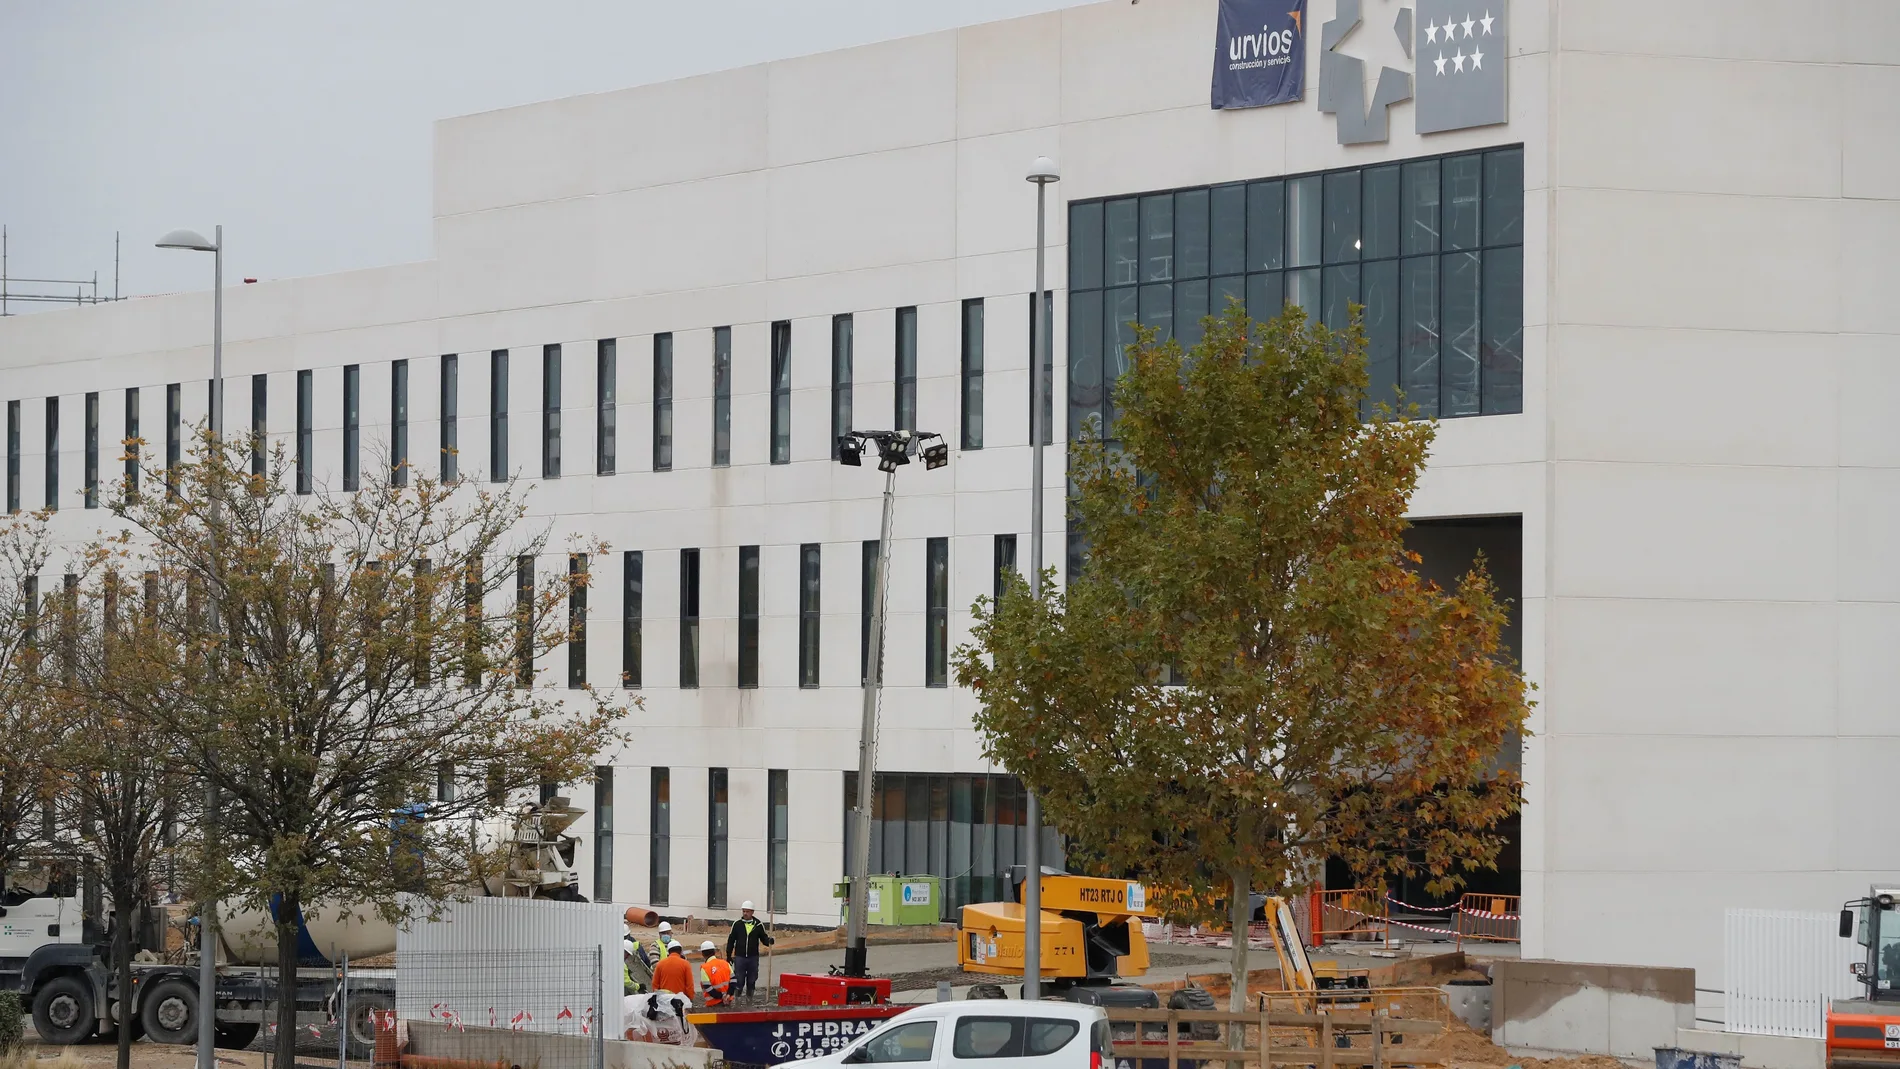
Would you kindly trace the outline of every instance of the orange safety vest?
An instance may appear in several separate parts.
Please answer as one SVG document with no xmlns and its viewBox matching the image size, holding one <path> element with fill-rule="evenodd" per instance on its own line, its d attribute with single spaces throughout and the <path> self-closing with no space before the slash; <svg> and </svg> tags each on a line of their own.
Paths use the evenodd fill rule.
<svg viewBox="0 0 1900 1069">
<path fill-rule="evenodd" d="M 719 1005 L 726 1001 L 733 973 L 730 964 L 723 959 L 715 957 L 704 962 L 700 969 L 700 980 L 706 995 L 707 1005 Z"/>
</svg>

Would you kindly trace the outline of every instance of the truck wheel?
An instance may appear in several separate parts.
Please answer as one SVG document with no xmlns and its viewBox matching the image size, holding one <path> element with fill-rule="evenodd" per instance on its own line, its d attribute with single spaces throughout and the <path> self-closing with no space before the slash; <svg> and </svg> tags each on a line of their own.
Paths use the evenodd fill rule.
<svg viewBox="0 0 1900 1069">
<path fill-rule="evenodd" d="M 41 987 L 33 1000 L 32 1015 L 35 1030 L 43 1042 L 52 1045 L 70 1045 L 82 1042 L 95 1032 L 97 1024 L 93 996 L 89 985 L 78 976 L 64 975 L 53 979 Z"/>
<path fill-rule="evenodd" d="M 181 979 L 173 978 L 161 981 L 145 994 L 140 1011 L 140 1019 L 149 1038 L 158 1043 L 183 1044 L 195 1042 L 197 1031 L 198 992 L 193 985 Z"/>
<path fill-rule="evenodd" d="M 350 1058 L 357 1059 L 369 1058 L 373 1053 L 376 1033 L 373 1013 L 393 1010 L 393 1000 L 389 996 L 380 994 L 352 993 L 349 998 L 348 1013 L 349 1020 L 347 1053 Z"/>
<path fill-rule="evenodd" d="M 237 1050 L 247 1049 L 255 1040 L 262 1026 L 256 1022 L 233 1022 L 215 1027 L 215 1044 L 218 1048 Z"/>
</svg>

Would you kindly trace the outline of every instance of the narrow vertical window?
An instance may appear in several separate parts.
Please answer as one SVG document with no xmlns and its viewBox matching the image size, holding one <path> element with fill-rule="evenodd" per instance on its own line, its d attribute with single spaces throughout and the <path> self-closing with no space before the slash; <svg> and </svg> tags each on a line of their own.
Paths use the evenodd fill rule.
<svg viewBox="0 0 1900 1069">
<path fill-rule="evenodd" d="M 516 558 L 515 590 L 515 634 L 514 669 L 517 687 L 529 687 L 533 684 L 534 667 L 534 556 L 523 555 Z"/>
<path fill-rule="evenodd" d="M 896 309 L 895 361 L 895 396 L 894 417 L 897 430 L 914 430 L 916 426 L 917 408 L 917 310 L 914 306 Z"/>
<path fill-rule="evenodd" d="M 1004 592 L 1007 588 L 1009 579 L 1016 571 L 1017 536 L 1012 533 L 995 535 L 993 551 L 993 575 L 994 589 L 992 609 L 1000 602 Z"/>
<path fill-rule="evenodd" d="M 490 480 L 496 482 L 506 482 L 509 476 L 508 425 L 509 390 L 509 351 L 504 349 L 491 351 L 490 414 L 489 418 L 490 450 Z"/>
<path fill-rule="evenodd" d="M 21 512 L 22 421 L 20 401 L 16 400 L 7 403 L 7 473 L 6 502 L 8 514 Z"/>
<path fill-rule="evenodd" d="M 623 555 L 622 667 L 621 672 L 622 686 L 630 689 L 642 687 L 643 551 L 625 551 Z"/>
<path fill-rule="evenodd" d="M 775 464 L 788 464 L 791 457 L 791 325 L 789 321 L 775 321 L 771 329 L 771 405 L 770 414 L 771 452 L 770 463 Z"/>
<path fill-rule="evenodd" d="M 561 456 L 562 352 L 560 344 L 543 345 L 542 358 L 543 387 L 541 441 L 542 462 L 541 469 L 543 478 L 559 478 L 562 470 Z"/>
<path fill-rule="evenodd" d="M 713 336 L 713 467 L 728 467 L 731 461 L 732 347 L 730 326 L 714 328 Z"/>
<path fill-rule="evenodd" d="M 455 765 L 451 759 L 443 759 L 438 763 L 436 773 L 436 800 L 442 802 L 453 802 L 457 800 Z"/>
<path fill-rule="evenodd" d="M 928 687 L 942 687 L 947 685 L 949 574 L 948 538 L 932 538 L 927 540 L 926 682 Z"/>
<path fill-rule="evenodd" d="M 251 473 L 259 478 L 267 473 L 267 404 L 268 374 L 253 374 L 251 385 Z"/>
<path fill-rule="evenodd" d="M 360 416 L 361 382 L 360 365 L 346 365 L 343 369 L 343 469 L 342 478 L 344 491 L 357 491 L 360 487 Z"/>
<path fill-rule="evenodd" d="M 711 768 L 709 773 L 708 820 L 708 876 L 707 907 L 721 910 L 726 907 L 728 885 L 729 809 L 728 770 L 724 768 Z"/>
<path fill-rule="evenodd" d="M 594 769 L 594 901 L 609 902 L 613 900 L 614 838 L 614 767 L 602 764 Z"/>
<path fill-rule="evenodd" d="M 700 576 L 700 549 L 681 549 L 680 566 L 680 644 L 679 686 L 683 689 L 693 689 L 699 686 Z"/>
<path fill-rule="evenodd" d="M 483 659 L 482 646 L 485 617 L 484 605 L 485 579 L 483 560 L 479 555 L 472 555 L 465 563 L 463 587 L 463 603 L 464 623 L 462 656 L 464 682 L 470 689 L 478 686 L 481 680 Z"/>
<path fill-rule="evenodd" d="M 656 334 L 653 340 L 653 471 L 671 471 L 673 464 L 673 405 L 674 389 L 673 366 L 673 337 L 671 333 Z"/>
<path fill-rule="evenodd" d="M 568 663 L 567 684 L 570 689 L 584 689 L 587 684 L 587 623 L 588 561 L 587 554 L 569 554 L 568 567 Z"/>
<path fill-rule="evenodd" d="M 854 320 L 852 315 L 834 315 L 832 323 L 832 354 L 831 431 L 833 442 L 851 431 L 853 419 L 853 362 Z"/>
<path fill-rule="evenodd" d="M 820 686 L 821 560 L 821 547 L 817 544 L 805 544 L 800 547 L 799 604 L 799 682 L 801 687 L 814 688 Z"/>
<path fill-rule="evenodd" d="M 297 390 L 296 405 L 297 421 L 295 469 L 295 493 L 305 495 L 313 493 L 313 433 L 314 393 L 313 370 L 300 370 L 297 374 Z M 174 387 L 167 387 L 167 481 L 170 488 L 174 449 L 173 442 Z"/>
<path fill-rule="evenodd" d="M 967 450 L 982 449 L 984 436 L 983 382 L 984 370 L 984 301 L 980 298 L 965 300 L 962 305 L 961 372 L 961 447 Z"/>
<path fill-rule="evenodd" d="M 182 463 L 182 384 L 174 383 L 166 386 L 166 430 L 165 463 L 167 496 L 175 499 L 178 492 L 179 469 Z"/>
<path fill-rule="evenodd" d="M 83 476 L 84 509 L 96 509 L 99 505 L 99 393 L 89 392 L 84 395 L 83 408 L 84 435 Z"/>
<path fill-rule="evenodd" d="M 1042 444 L 1052 444 L 1053 398 L 1053 291 L 1045 291 L 1039 321 L 1034 294 L 1029 297 L 1031 321 L 1030 330 L 1030 363 L 1033 368 L 1036 363 L 1036 334 L 1039 328 L 1042 335 L 1042 353 L 1041 372 L 1043 385 Z M 1031 427 L 1034 427 L 1034 381 L 1033 376 L 1030 383 L 1030 397 L 1025 401 L 1031 415 Z"/>
<path fill-rule="evenodd" d="M 439 397 L 439 445 L 441 482 L 454 483 L 459 477 L 458 451 L 459 443 L 459 357 L 455 354 L 445 354 L 440 357 Z"/>
<path fill-rule="evenodd" d="M 662 767 L 650 768 L 649 881 L 648 901 L 654 905 L 669 905 L 670 898 L 670 769 Z"/>
<path fill-rule="evenodd" d="M 409 362 L 406 358 L 392 361 L 391 370 L 390 447 L 391 483 L 396 486 L 407 486 L 409 479 Z"/>
<path fill-rule="evenodd" d="M 125 390 L 124 460 L 126 491 L 129 496 L 137 496 L 140 470 L 140 452 L 143 444 L 140 427 L 141 390 L 135 387 Z M 17 426 L 17 401 L 9 404 L 9 428 Z M 17 481 L 17 462 L 9 465 L 9 486 Z M 9 438 L 11 446 L 16 447 L 13 454 L 17 460 L 17 433 Z M 10 510 L 17 506 L 17 496 L 9 492 Z"/>
<path fill-rule="evenodd" d="M 59 400 L 56 396 L 45 399 L 45 508 L 50 511 L 57 511 L 59 504 Z"/>
<path fill-rule="evenodd" d="M 789 845 L 789 801 L 788 770 L 768 770 L 768 911 L 775 913 L 787 912 Z"/>
<path fill-rule="evenodd" d="M 861 650 L 860 685 L 868 684 L 868 669 L 870 654 L 870 628 L 875 608 L 876 586 L 876 571 L 879 542 L 875 540 L 867 540 L 862 543 L 861 552 Z"/>
<path fill-rule="evenodd" d="M 603 339 L 597 342 L 597 360 L 596 391 L 597 395 L 596 438 L 597 474 L 606 475 L 615 473 L 617 461 L 617 340 Z"/>
<path fill-rule="evenodd" d="M 738 611 L 739 644 L 738 657 L 738 687 L 755 689 L 759 683 L 759 613 L 760 551 L 758 546 L 740 546 L 739 556 L 738 592 L 739 596 Z"/>
</svg>

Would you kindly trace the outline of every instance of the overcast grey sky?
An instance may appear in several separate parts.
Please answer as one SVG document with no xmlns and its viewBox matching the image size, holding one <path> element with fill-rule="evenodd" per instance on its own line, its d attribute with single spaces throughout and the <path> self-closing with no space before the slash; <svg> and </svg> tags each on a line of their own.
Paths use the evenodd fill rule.
<svg viewBox="0 0 1900 1069">
<path fill-rule="evenodd" d="M 1074 5 L 1078 0 L 254 0 L 0 0 L 0 217 L 11 237 L 12 275 L 83 278 L 97 269 L 109 292 L 115 229 L 123 233 L 122 293 L 138 294 L 209 288 L 209 265 L 189 254 L 154 250 L 150 243 L 168 228 L 226 226 L 228 277 L 283 278 L 423 259 L 431 256 L 431 123 L 438 118 L 655 81 Z"/>
</svg>

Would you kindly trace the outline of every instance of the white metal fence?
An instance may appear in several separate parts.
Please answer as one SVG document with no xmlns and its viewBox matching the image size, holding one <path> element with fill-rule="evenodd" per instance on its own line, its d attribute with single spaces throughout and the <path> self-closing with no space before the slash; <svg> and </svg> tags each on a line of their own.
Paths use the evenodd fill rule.
<svg viewBox="0 0 1900 1069">
<path fill-rule="evenodd" d="M 621 909 L 613 905 L 496 898 L 481 898 L 446 904 L 439 919 L 415 921 L 398 934 L 396 981 L 398 1017 L 417 1020 L 441 1019 L 446 1005 L 461 1026 L 489 1026 L 491 1007 L 496 1026 L 531 1031 L 592 1034 L 618 1038 L 622 1031 L 621 939 L 625 929 Z"/>
<path fill-rule="evenodd" d="M 1849 969 L 1864 951 L 1853 939 L 1839 938 L 1837 914 L 1731 908 L 1724 912 L 1724 1030 L 1733 1032 L 1823 1039 L 1826 1008 L 1830 999 L 1855 997 L 1862 990 Z"/>
</svg>

